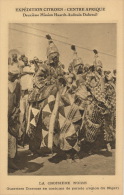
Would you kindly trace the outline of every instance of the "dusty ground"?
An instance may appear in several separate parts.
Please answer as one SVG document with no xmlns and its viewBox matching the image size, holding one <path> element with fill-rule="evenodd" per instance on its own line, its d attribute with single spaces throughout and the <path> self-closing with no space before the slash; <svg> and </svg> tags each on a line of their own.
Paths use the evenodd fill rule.
<svg viewBox="0 0 124 195">
<path fill-rule="evenodd" d="M 76 163 L 77 162 L 68 163 L 64 157 L 64 155 L 59 152 L 59 155 L 55 153 L 52 155 L 47 152 L 41 152 L 41 156 L 33 156 L 29 150 L 28 151 L 28 146 L 23 147 L 25 148 L 18 148 L 19 159 L 15 161 L 17 162 L 16 163 L 20 169 L 20 170 L 15 171 L 13 170 L 9 170 L 9 174 L 14 175 L 111 175 L 115 174 L 115 150 L 112 150 L 112 156 L 108 155 L 105 150 L 103 150 L 99 151 L 99 153 L 87 156 L 87 155 L 82 154 L 80 162 Z"/>
</svg>

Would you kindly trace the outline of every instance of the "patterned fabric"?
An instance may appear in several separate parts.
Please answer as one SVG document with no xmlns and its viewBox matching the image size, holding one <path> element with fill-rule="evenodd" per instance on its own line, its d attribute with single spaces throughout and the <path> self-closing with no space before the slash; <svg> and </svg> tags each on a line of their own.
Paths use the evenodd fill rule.
<svg viewBox="0 0 124 195">
<path fill-rule="evenodd" d="M 30 142 L 29 146 L 31 150 L 35 150 L 36 148 L 43 147 L 48 147 L 48 139 L 49 127 L 50 119 L 52 112 L 54 108 L 54 104 L 55 104 L 57 90 L 50 91 L 51 94 L 50 94 L 48 98 L 47 98 L 43 101 L 39 102 L 35 102 L 31 104 L 29 109 L 30 111 L 28 133 L 29 136 L 31 141 Z"/>
<path fill-rule="evenodd" d="M 44 100 L 49 97 L 49 96 L 52 90 L 53 92 L 53 90 L 56 91 L 56 86 L 54 85 L 49 85 L 47 86 L 43 86 L 43 87 L 39 89 L 40 88 L 35 87 L 31 93 L 29 95 L 29 99 L 28 97 L 29 102 L 35 102 L 33 103 L 37 102 L 40 102 Z"/>
<path fill-rule="evenodd" d="M 83 126 L 85 133 L 85 137 L 86 141 L 91 142 L 91 143 L 94 142 L 99 134 L 103 134 L 104 136 L 104 140 L 108 142 L 113 141 L 115 138 L 115 115 L 111 112 L 110 111 L 103 102 L 100 102 L 93 100 L 91 104 L 88 105 L 85 111 L 85 119 L 84 128 Z"/>
<path fill-rule="evenodd" d="M 85 124 L 85 129 L 86 133 L 85 137 L 86 135 L 86 140 L 91 143 L 95 141 L 99 132 L 100 132 L 100 125 L 98 124 L 96 124 L 92 122 L 89 120 L 87 120 Z"/>
<path fill-rule="evenodd" d="M 60 136 L 60 148 L 63 150 L 67 151 L 73 149 L 76 151 L 78 151 L 80 150 L 79 139 L 79 133 L 81 129 L 82 123 L 82 118 L 83 112 L 80 112 L 79 108 L 76 104 L 72 103 L 74 104 L 66 106 L 65 107 L 66 110 L 65 115 L 63 115 L 59 113 L 60 129 L 61 129 Z"/>
<path fill-rule="evenodd" d="M 104 85 L 103 80 L 101 76 L 99 76 L 97 72 L 89 72 L 91 73 L 87 74 L 86 81 L 86 85 L 90 90 L 92 94 L 98 101 L 105 102 L 105 98 Z"/>
<path fill-rule="evenodd" d="M 62 77 L 64 80 L 64 72 L 61 66 L 61 64 L 60 62 L 56 68 L 51 67 L 48 63 L 42 65 L 36 74 L 34 78 L 34 87 L 32 91 L 29 96 L 29 102 L 35 102 L 42 101 L 47 98 L 48 98 L 51 93 L 51 91 L 55 90 L 56 91 L 57 86 L 61 85 L 60 84 L 58 79 Z"/>
<path fill-rule="evenodd" d="M 115 85 L 111 82 L 107 83 L 105 85 L 105 94 L 106 104 L 108 108 L 109 108 L 111 112 L 115 112 L 116 108 L 116 96 Z"/>
<path fill-rule="evenodd" d="M 91 104 L 87 105 L 87 107 L 85 111 L 85 121 L 84 125 L 85 133 L 86 140 L 89 142 L 94 142 L 96 138 L 96 136 L 99 130 L 100 125 L 97 123 L 98 124 L 94 123 L 96 122 L 96 117 L 94 117 L 95 115 L 95 111 L 94 113 L 95 105 L 93 101 Z M 94 120 L 95 122 L 93 122 Z"/>
<path fill-rule="evenodd" d="M 104 117 L 103 113 L 105 112 L 106 108 L 104 105 L 104 104 L 101 103 L 93 100 L 88 106 L 87 104 L 87 107 L 85 111 L 85 117 L 84 121 L 85 119 L 84 127 L 83 127 L 85 130 L 85 138 L 87 141 L 92 143 L 93 142 L 96 140 L 98 134 L 100 134 L 103 129 Z"/>
<path fill-rule="evenodd" d="M 107 114 L 105 117 L 104 122 L 104 140 L 108 142 L 114 141 L 115 139 L 115 129 L 113 124 L 112 123 L 112 115 L 111 114 Z"/>
<path fill-rule="evenodd" d="M 113 141 L 115 140 L 116 124 L 116 97 L 115 86 L 111 81 L 107 83 L 105 83 L 105 97 L 106 101 L 105 103 L 109 111 L 109 113 L 105 115 L 105 119 L 104 119 L 105 121 L 104 130 L 105 128 L 104 133 L 104 139 L 109 142 L 109 141 Z"/>
<path fill-rule="evenodd" d="M 42 65 L 36 74 L 34 80 L 34 87 L 32 91 L 29 96 L 29 101 L 32 107 L 33 108 L 30 110 L 28 126 L 27 130 L 30 138 L 30 141 L 29 148 L 33 151 L 37 149 L 41 146 L 48 146 L 48 139 L 49 127 L 51 118 L 53 111 L 57 93 L 58 92 L 61 85 L 59 79 L 61 75 L 62 79 L 64 76 L 64 72 L 61 66 L 63 64 L 59 63 L 58 62 L 58 66 L 54 68 L 55 67 L 51 67 L 49 63 L 47 61 L 46 63 Z M 31 115 L 32 109 L 38 109 L 39 110 L 36 116 L 34 116 L 31 120 Z M 52 135 L 51 140 L 53 137 Z M 55 126 L 56 128 L 56 123 Z"/>
<path fill-rule="evenodd" d="M 32 107 L 30 111 L 30 124 L 34 126 L 35 128 L 38 121 L 40 112 L 40 110 L 36 108 L 35 108 Z"/>
<path fill-rule="evenodd" d="M 48 138 L 49 128 L 51 116 L 52 112 L 54 108 L 56 97 L 55 95 L 57 94 L 52 95 L 54 94 L 51 94 L 44 102 L 44 108 L 42 110 L 42 141 L 41 146 L 45 146 L 48 147 Z"/>
<path fill-rule="evenodd" d="M 68 94 L 64 95 L 60 97 L 59 105 L 55 121 L 53 136 L 53 143 L 57 146 L 61 148 L 63 150 L 69 150 L 73 148 L 74 150 L 79 151 L 80 148 L 79 143 L 79 133 L 82 123 L 82 118 L 83 112 L 80 111 L 78 106 L 75 104 L 70 105 L 72 104 L 71 103 L 69 99 Z M 52 113 L 55 105 L 56 97 L 56 92 L 54 95 L 51 91 L 51 95 L 46 99 L 44 101 L 42 104 L 41 109 L 39 109 L 35 110 L 35 117 L 31 118 L 30 116 L 30 131 L 29 135 L 32 140 L 33 140 L 36 134 L 38 128 L 41 133 L 40 147 L 48 147 L 49 143 L 48 144 L 50 122 Z M 31 113 L 34 109 L 35 108 L 31 108 Z M 32 136 L 30 135 L 33 134 Z"/>
</svg>

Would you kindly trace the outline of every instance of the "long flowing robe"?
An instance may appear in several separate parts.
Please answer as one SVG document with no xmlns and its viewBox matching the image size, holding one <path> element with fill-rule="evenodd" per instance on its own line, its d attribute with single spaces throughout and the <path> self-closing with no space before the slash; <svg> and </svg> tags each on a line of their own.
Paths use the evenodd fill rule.
<svg viewBox="0 0 124 195">
<path fill-rule="evenodd" d="M 63 150 L 67 151 L 72 149 L 78 152 L 80 151 L 81 141 L 81 140 L 83 137 L 82 127 L 84 120 L 84 115 L 86 103 L 88 92 L 84 84 L 81 85 L 80 84 L 76 90 L 74 90 L 74 96 L 71 95 L 73 94 L 67 93 L 66 95 L 69 100 L 70 100 L 70 104 L 67 108 L 64 104 L 66 111 L 66 116 L 63 120 L 63 123 L 61 120 L 62 126 L 61 124 L 60 141 L 60 148 Z"/>
<path fill-rule="evenodd" d="M 92 100 L 87 106 L 85 110 L 84 122 L 84 126 L 83 126 L 85 133 L 85 139 L 87 142 L 94 143 L 92 142 L 96 141 L 98 135 L 103 134 L 104 132 L 104 113 L 106 109 L 107 108 L 103 105 L 100 105 L 98 101 L 94 100 Z"/>
<path fill-rule="evenodd" d="M 30 140 L 29 146 L 30 150 L 35 151 L 41 147 L 42 146 L 48 146 L 53 138 L 53 133 L 55 133 L 56 129 L 56 123 L 55 125 L 56 119 L 56 114 L 58 111 L 58 107 L 60 91 L 61 86 L 60 81 L 63 77 L 64 76 L 64 72 L 62 68 L 61 69 L 61 64 L 60 62 L 56 68 L 50 66 L 49 64 L 45 63 L 40 68 L 36 74 L 34 80 L 34 88 L 32 92 L 29 96 L 30 107 L 29 108 L 28 127 L 27 129 Z M 51 116 L 53 118 L 53 122 L 51 118 Z M 51 149 L 53 143 L 51 143 Z M 64 80 L 64 78 L 62 82 L 66 81 Z M 55 109 L 56 106 L 56 111 Z M 57 130 L 58 132 L 58 127 Z"/>
<path fill-rule="evenodd" d="M 109 119 L 111 122 L 111 115 L 109 107 L 109 104 L 106 99 L 107 95 L 107 93 L 105 89 L 105 84 L 103 78 L 100 76 L 98 74 L 95 70 L 94 72 L 92 72 L 87 75 L 86 84 L 86 85 L 89 89 L 93 98 L 93 101 L 87 106 L 85 114 L 85 122 L 84 126 L 85 132 L 85 139 L 89 142 L 94 142 L 99 134 L 104 134 L 104 140 L 108 142 L 113 140 L 113 128 L 110 124 Z M 92 84 L 92 80 L 93 78 L 93 82 Z"/>
<path fill-rule="evenodd" d="M 83 113 L 79 108 L 79 106 L 75 104 L 74 99 L 71 94 L 69 94 L 66 86 L 62 88 L 61 82 L 64 82 L 64 75 L 63 71 L 59 65 L 55 69 L 48 64 L 44 64 L 40 70 L 37 73 L 35 77 L 35 85 L 34 89 L 30 95 L 29 99 L 30 103 L 30 110 L 28 130 L 28 134 L 30 138 L 30 142 L 29 146 L 30 150 L 34 151 L 41 147 L 46 146 L 52 149 L 53 144 L 57 145 L 60 149 L 64 150 L 71 150 L 72 148 L 79 152 L 79 130 L 81 126 Z"/>
<path fill-rule="evenodd" d="M 116 97 L 115 84 L 111 81 L 107 83 L 105 83 L 105 93 L 106 105 L 109 111 L 105 116 L 105 130 L 104 137 L 106 141 L 111 142 L 109 141 L 113 141 L 115 140 L 116 126 Z"/>
</svg>

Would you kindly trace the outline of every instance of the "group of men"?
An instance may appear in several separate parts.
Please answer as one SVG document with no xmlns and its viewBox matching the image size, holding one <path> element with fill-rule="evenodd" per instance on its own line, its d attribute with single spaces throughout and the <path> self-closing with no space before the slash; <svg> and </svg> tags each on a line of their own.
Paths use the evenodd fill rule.
<svg viewBox="0 0 124 195">
<path fill-rule="evenodd" d="M 14 160 L 17 155 L 17 144 L 24 146 L 26 142 L 29 146 L 29 150 L 31 150 L 33 154 L 40 154 L 41 147 L 48 147 L 52 153 L 55 147 L 62 151 L 68 162 L 80 162 L 80 152 L 85 150 L 86 145 L 88 145 L 88 153 L 93 152 L 96 142 L 98 151 L 102 147 L 106 147 L 107 151 L 111 154 L 111 143 L 115 142 L 116 116 L 116 70 L 112 71 L 103 71 L 103 66 L 101 60 L 99 60 L 98 52 L 97 50 L 93 50 L 95 57 L 92 65 L 84 64 L 82 60 L 78 55 L 74 45 L 70 46 L 73 52 L 73 59 L 68 68 L 68 71 L 65 71 L 65 67 L 59 60 L 59 52 L 50 35 L 45 35 L 49 43 L 47 50 L 47 59 L 44 63 L 36 57 L 29 63 L 27 58 L 24 54 L 18 59 L 17 53 L 12 55 L 12 60 L 9 59 L 8 78 L 8 166 L 13 169 L 18 169 L 18 168 Z M 104 144 L 100 147 L 101 139 Z"/>
</svg>

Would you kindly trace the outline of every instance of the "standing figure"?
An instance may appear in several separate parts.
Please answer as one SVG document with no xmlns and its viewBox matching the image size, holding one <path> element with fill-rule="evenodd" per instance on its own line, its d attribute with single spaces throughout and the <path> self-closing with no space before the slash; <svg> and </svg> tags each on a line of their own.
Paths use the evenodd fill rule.
<svg viewBox="0 0 124 195">
<path fill-rule="evenodd" d="M 9 62 L 8 70 L 9 69 L 13 70 L 12 69 L 12 68 L 15 69 L 15 68 L 19 70 L 20 73 L 19 60 L 18 62 L 18 57 L 16 53 L 13 53 L 12 56 L 12 61 L 10 57 Z"/>
<path fill-rule="evenodd" d="M 77 56 L 76 48 L 73 44 L 71 47 L 71 48 L 74 52 L 74 57 L 73 62 L 70 64 L 69 69 L 69 73 L 70 71 L 73 72 L 69 74 L 68 78 L 68 82 L 72 84 L 70 85 L 68 85 L 68 90 L 64 97 L 63 98 L 67 99 L 70 104 L 69 103 L 68 108 L 67 110 L 65 105 L 66 112 L 65 121 L 63 118 L 63 122 L 61 126 L 60 137 L 60 148 L 65 152 L 67 156 L 67 160 L 72 163 L 72 159 L 75 162 L 79 162 L 80 160 L 79 156 L 82 136 L 83 133 L 81 131 L 83 122 L 85 122 L 83 120 L 86 100 L 88 95 L 88 92 L 84 83 L 83 76 L 82 78 L 83 68 L 83 64 L 82 59 Z M 60 120 L 62 120 L 61 117 Z"/>
<path fill-rule="evenodd" d="M 14 160 L 15 157 L 17 152 L 17 142 L 19 130 L 19 115 L 20 109 L 19 111 L 20 95 L 20 84 L 18 80 L 19 72 L 17 68 L 15 66 L 15 69 L 9 69 L 8 80 L 8 164 L 9 168 L 15 169 L 19 169 L 18 168 L 15 163 Z"/>
<path fill-rule="evenodd" d="M 107 144 L 107 149 L 110 153 L 111 151 L 111 147 L 110 143 L 115 142 L 116 125 L 116 87 L 115 83 L 113 79 L 113 77 L 110 71 L 106 73 L 105 86 L 105 94 L 106 106 L 107 106 L 109 111 L 105 116 L 105 134 L 104 134 Z"/>
<path fill-rule="evenodd" d="M 58 143 L 58 138 L 55 134 L 59 134 L 59 129 L 57 122 L 57 115 L 60 102 L 60 95 L 61 95 L 64 88 L 66 82 L 64 76 L 64 70 L 63 70 L 61 62 L 59 60 L 59 52 L 50 35 L 45 35 L 49 42 L 49 45 L 47 49 L 47 61 L 41 65 L 34 78 L 34 87 L 30 95 L 29 96 L 29 102 L 30 104 L 28 120 L 28 133 L 30 140 L 29 144 L 29 148 L 35 155 L 35 153 L 39 153 L 39 149 L 42 147 L 47 147 L 51 149 L 52 151 L 53 145 L 54 143 Z"/>
<path fill-rule="evenodd" d="M 105 134 L 110 136 L 112 135 L 112 131 L 108 131 L 110 130 L 106 128 L 107 123 L 106 120 L 106 115 L 108 114 L 109 110 L 107 105 L 106 104 L 105 91 L 105 87 L 102 68 L 102 63 L 99 59 L 98 57 L 98 53 L 95 49 L 95 60 L 93 64 L 94 64 L 90 69 L 90 70 L 87 75 L 86 80 L 86 86 L 91 95 L 91 100 L 87 106 L 85 114 L 85 121 L 84 125 L 85 135 L 85 140 L 90 144 L 91 142 L 91 147 L 93 147 L 93 142 L 94 144 L 96 140 L 99 141 L 98 139 L 102 137 L 102 142 L 103 140 L 103 138 L 107 146 L 107 150 L 108 148 L 108 143 L 107 136 L 104 136 Z"/>
<path fill-rule="evenodd" d="M 29 105 L 28 102 L 28 98 L 29 94 L 33 88 L 33 79 L 34 71 L 34 67 L 29 65 L 28 63 L 28 59 L 25 55 L 22 60 L 23 60 L 24 65 L 21 73 L 20 83 L 21 87 L 21 91 L 20 108 L 20 129 L 19 133 L 20 139 L 20 145 L 24 146 L 24 141 L 26 133 L 27 124 L 28 114 Z"/>
</svg>

